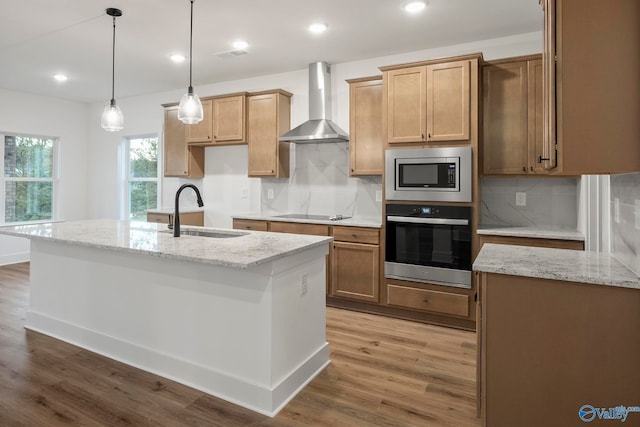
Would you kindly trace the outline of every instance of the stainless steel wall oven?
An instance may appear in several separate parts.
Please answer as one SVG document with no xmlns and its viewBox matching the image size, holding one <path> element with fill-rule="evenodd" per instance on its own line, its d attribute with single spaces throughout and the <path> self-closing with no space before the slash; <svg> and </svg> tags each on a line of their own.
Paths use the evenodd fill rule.
<svg viewBox="0 0 640 427">
<path fill-rule="evenodd" d="M 463 288 L 471 288 L 471 274 L 472 256 L 471 206 L 452 206 L 389 204 L 386 207 L 386 232 L 385 277 L 413 281 Z"/>
</svg>

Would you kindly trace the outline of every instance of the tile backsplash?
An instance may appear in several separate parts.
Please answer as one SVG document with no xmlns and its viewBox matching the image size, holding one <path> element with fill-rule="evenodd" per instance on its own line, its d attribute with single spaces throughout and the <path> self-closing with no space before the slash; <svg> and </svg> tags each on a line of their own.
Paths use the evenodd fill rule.
<svg viewBox="0 0 640 427">
<path fill-rule="evenodd" d="M 640 276 L 640 173 L 611 175 L 611 242 L 613 255 Z"/>
<path fill-rule="evenodd" d="M 481 213 L 480 224 L 485 225 L 514 226 L 547 226 L 577 228 L 578 204 L 578 178 L 481 178 Z M 526 193 L 526 206 L 516 206 L 516 192 Z"/>
<path fill-rule="evenodd" d="M 309 144 L 291 144 L 291 171 L 289 180 L 277 179 L 262 179 L 261 192 L 261 213 L 267 215 L 294 213 L 325 214 L 329 215 L 340 214 L 348 216 L 381 220 L 381 202 L 376 202 L 376 191 L 381 190 L 381 176 L 349 177 L 349 143 L 311 143 Z"/>
</svg>

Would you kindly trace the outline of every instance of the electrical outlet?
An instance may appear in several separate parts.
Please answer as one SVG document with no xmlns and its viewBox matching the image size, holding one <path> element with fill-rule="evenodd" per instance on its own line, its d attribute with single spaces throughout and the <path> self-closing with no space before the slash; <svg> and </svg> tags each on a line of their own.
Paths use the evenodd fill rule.
<svg viewBox="0 0 640 427">
<path fill-rule="evenodd" d="M 638 230 L 640 230 L 640 200 L 635 200 L 635 228 Z"/>
<path fill-rule="evenodd" d="M 526 192 L 516 192 L 516 206 L 526 206 Z"/>
<path fill-rule="evenodd" d="M 382 190 L 376 190 L 375 195 L 375 201 L 378 202 L 382 202 Z"/>
<path fill-rule="evenodd" d="M 620 202 L 618 197 L 614 198 L 613 210 L 614 222 L 616 223 L 620 223 Z"/>
<path fill-rule="evenodd" d="M 307 293 L 308 289 L 308 276 L 307 274 L 303 274 L 301 277 L 301 296 L 303 296 Z"/>
<path fill-rule="evenodd" d="M 243 198 L 248 198 L 248 189 L 246 188 L 242 188 L 241 191 L 240 197 Z"/>
<path fill-rule="evenodd" d="M 267 191 L 267 199 L 271 200 L 272 199 L 274 198 L 274 192 L 272 188 L 269 188 Z"/>
</svg>

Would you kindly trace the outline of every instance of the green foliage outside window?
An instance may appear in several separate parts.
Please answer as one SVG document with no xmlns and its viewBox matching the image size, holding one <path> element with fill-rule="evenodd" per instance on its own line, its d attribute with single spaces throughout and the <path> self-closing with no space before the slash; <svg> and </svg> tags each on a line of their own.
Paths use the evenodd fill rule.
<svg viewBox="0 0 640 427">
<path fill-rule="evenodd" d="M 138 138 L 129 140 L 129 181 L 128 186 L 129 208 L 129 220 L 146 221 L 146 210 L 149 209 L 157 208 L 158 172 L 157 145 L 158 139 L 154 137 L 152 138 Z"/>
</svg>

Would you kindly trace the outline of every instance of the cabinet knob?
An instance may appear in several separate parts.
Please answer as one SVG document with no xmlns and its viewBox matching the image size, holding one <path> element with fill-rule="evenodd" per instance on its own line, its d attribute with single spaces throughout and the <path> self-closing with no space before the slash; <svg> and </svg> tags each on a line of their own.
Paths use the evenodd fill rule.
<svg viewBox="0 0 640 427">
<path fill-rule="evenodd" d="M 421 139 L 423 139 L 424 141 L 425 137 L 424 134 L 421 134 Z"/>
<path fill-rule="evenodd" d="M 274 170 L 271 170 L 271 173 L 274 173 Z"/>
<path fill-rule="evenodd" d="M 425 298 L 423 300 L 424 303 L 429 303 L 429 299 Z"/>
<path fill-rule="evenodd" d="M 356 234 L 352 234 L 352 237 L 357 238 L 357 235 Z"/>
<path fill-rule="evenodd" d="M 533 172 L 534 170 L 533 166 L 530 166 L 530 171 Z"/>
<path fill-rule="evenodd" d="M 526 168 L 524 165 L 522 168 L 523 173 L 524 172 L 526 172 Z"/>
<path fill-rule="evenodd" d="M 351 172 L 354 172 L 354 168 L 351 168 Z"/>
</svg>

